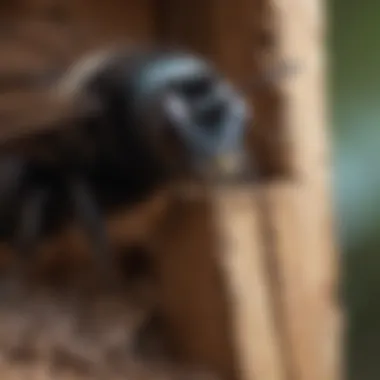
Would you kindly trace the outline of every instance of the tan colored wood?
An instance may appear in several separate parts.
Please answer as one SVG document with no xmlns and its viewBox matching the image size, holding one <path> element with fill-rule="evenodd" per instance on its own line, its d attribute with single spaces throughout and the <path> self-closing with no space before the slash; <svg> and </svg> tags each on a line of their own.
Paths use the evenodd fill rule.
<svg viewBox="0 0 380 380">
<path fill-rule="evenodd" d="M 178 344 L 186 357 L 205 363 L 216 369 L 227 378 L 246 379 L 286 379 L 280 351 L 281 347 L 273 315 L 270 285 L 268 281 L 265 265 L 265 248 L 263 244 L 257 194 L 249 194 L 242 190 L 210 195 L 211 201 L 205 199 L 201 205 L 184 204 L 180 207 L 187 210 L 175 223 L 180 232 L 167 232 L 177 240 L 165 248 L 168 259 L 163 262 L 164 296 L 165 306 L 175 328 L 175 335 L 180 337 Z M 195 50 L 215 62 L 219 69 L 241 87 L 258 74 L 259 66 L 254 62 L 253 40 L 255 31 L 252 27 L 252 17 L 257 9 L 246 0 L 230 1 L 165 1 L 161 14 L 161 31 L 163 40 Z M 188 215 L 191 209 L 191 222 Z M 212 279 L 217 275 L 218 282 Z"/>
<path fill-rule="evenodd" d="M 301 69 L 295 75 L 276 82 L 256 94 L 252 94 L 256 112 L 253 146 L 263 173 L 274 175 L 288 175 L 294 185 L 275 186 L 264 191 L 259 223 L 266 235 L 265 248 L 261 247 L 261 254 L 272 255 L 274 269 L 271 273 L 272 295 L 276 309 L 272 311 L 280 329 L 278 338 L 283 344 L 284 370 L 292 380 L 328 379 L 335 380 L 340 378 L 339 360 L 340 318 L 335 298 L 338 275 L 334 245 L 329 184 L 328 141 L 326 131 L 325 83 L 323 4 L 317 1 L 288 0 L 284 2 L 257 0 L 247 0 L 214 2 L 210 0 L 198 5 L 188 2 L 167 1 L 161 29 L 165 38 L 176 43 L 190 47 L 213 59 L 223 71 L 238 82 L 244 82 L 245 78 L 263 73 L 284 63 L 295 64 Z M 242 246 L 239 256 L 243 262 L 245 255 L 254 255 L 254 249 L 249 253 L 243 247 L 244 241 L 249 240 L 247 232 L 242 230 L 239 236 Z M 234 230 L 229 219 L 236 212 L 232 210 L 219 221 L 231 235 Z M 232 282 L 236 273 L 231 267 L 229 275 L 223 278 Z M 253 352 L 255 346 L 253 341 L 251 346 L 247 345 L 242 352 Z M 239 307 L 235 304 L 229 313 L 238 313 Z M 244 353 L 240 359 L 244 362 Z"/>
<path fill-rule="evenodd" d="M 235 360 L 230 321 L 230 301 L 218 263 L 215 259 L 215 230 L 211 221 L 210 203 L 206 199 L 196 198 L 188 201 L 174 200 L 169 212 L 158 233 L 158 239 L 154 242 L 160 284 L 159 291 L 163 312 L 168 323 L 170 337 L 179 356 L 185 362 L 203 366 L 222 375 L 227 379 L 233 379 L 235 375 Z"/>
<path fill-rule="evenodd" d="M 217 259 L 222 263 L 226 289 L 231 298 L 230 305 L 233 322 L 232 331 L 235 338 L 235 347 L 239 365 L 239 379 L 287 379 L 281 351 L 282 349 L 281 334 L 276 323 L 275 311 L 271 294 L 271 287 L 268 268 L 265 255 L 272 253 L 265 250 L 264 232 L 261 227 L 260 204 L 260 195 L 261 189 L 241 186 L 237 189 L 223 189 L 215 193 L 215 213 L 216 225 L 220 227 L 218 246 L 219 251 Z"/>
<path fill-rule="evenodd" d="M 159 254 L 162 301 L 179 354 L 186 360 L 205 365 L 228 379 L 285 379 L 279 351 L 280 347 L 274 322 L 260 229 L 258 223 L 257 201 L 251 189 L 220 189 L 210 195 L 212 202 L 208 197 L 184 201 L 173 205 L 173 213 L 165 225 L 166 234 L 160 231 L 161 244 Z"/>
<path fill-rule="evenodd" d="M 272 232 L 273 246 L 273 253 L 277 262 L 278 280 L 281 284 L 278 295 L 281 308 L 282 327 L 286 344 L 288 348 L 285 357 L 288 363 L 290 375 L 295 379 L 340 379 L 339 374 L 330 366 L 338 363 L 340 336 L 339 315 L 337 311 L 334 296 L 336 289 L 327 282 L 325 277 L 321 278 L 315 277 L 315 269 L 313 260 L 314 249 L 321 245 L 313 247 L 305 234 L 309 220 L 308 209 L 302 200 L 304 188 L 293 184 L 278 183 L 268 188 L 266 194 L 266 200 L 268 217 L 267 222 L 270 226 Z M 329 273 L 330 269 L 328 266 L 323 273 Z"/>
<path fill-rule="evenodd" d="M 299 221 L 294 240 L 299 246 L 299 258 L 293 256 L 300 264 L 304 275 L 299 281 L 304 288 L 305 296 L 310 301 L 301 309 L 310 314 L 308 327 L 303 336 L 304 344 L 309 346 L 309 351 L 298 358 L 298 365 L 303 368 L 300 374 L 300 379 L 337 379 L 341 378 L 339 345 L 340 339 L 339 313 L 336 302 L 337 282 L 339 278 L 337 264 L 338 257 L 333 236 L 334 230 L 331 206 L 330 175 L 330 153 L 326 91 L 326 70 L 325 37 L 326 31 L 324 2 L 318 1 L 290 0 L 273 4 L 273 12 L 278 38 L 278 59 L 291 59 L 299 63 L 301 72 L 290 80 L 283 82 L 281 88 L 286 106 L 283 117 L 283 127 L 289 135 L 292 171 L 299 186 L 296 195 L 295 211 L 288 212 L 282 224 L 289 223 L 286 218 L 292 218 L 292 213 L 296 212 Z M 286 203 L 292 200 L 278 192 L 274 213 L 278 215 Z M 290 252 L 284 254 L 290 260 Z M 291 231 L 283 233 L 291 235 Z"/>
</svg>

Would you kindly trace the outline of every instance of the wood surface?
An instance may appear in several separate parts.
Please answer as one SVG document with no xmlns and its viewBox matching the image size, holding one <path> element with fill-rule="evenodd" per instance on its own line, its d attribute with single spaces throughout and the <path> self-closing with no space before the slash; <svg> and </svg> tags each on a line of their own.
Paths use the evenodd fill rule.
<svg viewBox="0 0 380 380">
<path fill-rule="evenodd" d="M 336 298 L 339 284 L 338 255 L 335 247 L 333 217 L 331 209 L 328 119 L 326 85 L 324 3 L 319 1 L 290 0 L 279 2 L 269 0 L 203 1 L 196 4 L 192 1 L 177 2 L 168 0 L 161 16 L 161 32 L 164 39 L 175 44 L 187 46 L 214 60 L 219 68 L 241 85 L 253 76 L 258 76 L 287 63 L 294 64 L 298 69 L 293 75 L 283 77 L 258 91 L 247 94 L 255 109 L 255 121 L 250 142 L 264 186 L 251 192 L 254 202 L 238 208 L 245 198 L 238 190 L 234 196 L 222 198 L 211 196 L 209 202 L 209 221 L 219 233 L 198 236 L 191 226 L 187 227 L 189 236 L 175 247 L 178 252 L 191 242 L 194 256 L 210 254 L 210 244 L 218 248 L 214 257 L 221 278 L 219 286 L 199 279 L 196 288 L 173 308 L 200 296 L 201 283 L 207 288 L 220 286 L 225 297 L 219 296 L 221 306 L 228 310 L 229 317 L 220 328 L 220 335 L 228 333 L 225 340 L 231 340 L 235 377 L 243 379 L 284 378 L 290 380 L 336 380 L 341 378 L 340 346 L 342 327 L 341 312 Z M 175 294 L 178 274 L 172 280 L 166 272 L 167 289 Z M 208 351 L 221 355 L 226 346 L 210 344 Z M 182 342 L 182 347 L 194 346 L 195 332 Z M 185 327 L 189 323 L 184 316 L 178 317 L 176 323 Z M 196 219 L 205 223 L 204 206 Z M 246 226 L 237 230 L 233 224 L 233 220 Z M 235 244 L 219 244 L 233 237 Z M 250 264 L 252 279 L 245 273 Z M 200 349 L 192 348 L 205 358 Z M 211 296 L 202 291 L 202 298 Z"/>
</svg>

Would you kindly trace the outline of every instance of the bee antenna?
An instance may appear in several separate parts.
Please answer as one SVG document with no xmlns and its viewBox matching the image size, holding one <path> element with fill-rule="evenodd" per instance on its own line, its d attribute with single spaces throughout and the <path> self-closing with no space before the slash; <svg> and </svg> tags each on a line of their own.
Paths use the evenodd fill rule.
<svg viewBox="0 0 380 380">
<path fill-rule="evenodd" d="M 105 227 L 102 222 L 103 218 L 91 193 L 91 191 L 83 179 L 75 178 L 71 178 L 68 184 L 69 192 L 74 205 L 75 212 L 86 232 L 86 233 L 90 240 L 95 252 L 97 260 L 101 267 L 102 271 L 105 269 L 110 269 L 104 263 L 110 259 L 109 245 L 105 230 Z"/>
</svg>

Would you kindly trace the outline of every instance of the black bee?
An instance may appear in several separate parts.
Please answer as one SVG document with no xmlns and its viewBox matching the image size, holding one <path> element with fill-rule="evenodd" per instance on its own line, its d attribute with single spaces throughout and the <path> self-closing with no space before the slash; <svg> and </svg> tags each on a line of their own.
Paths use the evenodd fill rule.
<svg viewBox="0 0 380 380">
<path fill-rule="evenodd" d="M 27 128 L 4 128 L 0 136 L 0 232 L 3 240 L 12 241 L 21 253 L 31 252 L 40 239 L 55 231 L 74 218 L 79 217 L 101 259 L 107 256 L 107 240 L 102 223 L 104 216 L 122 206 L 133 205 L 151 195 L 158 188 L 170 182 L 186 178 L 208 179 L 227 172 L 236 174 L 244 165 L 244 139 L 249 113 L 244 99 L 233 87 L 211 64 L 189 52 L 162 49 L 140 50 L 117 49 L 110 52 L 100 52 L 83 59 L 62 75 L 50 90 L 50 96 L 57 103 L 71 105 L 50 119 L 42 117 L 51 111 L 49 105 L 36 111 L 41 113 L 41 122 Z"/>
</svg>

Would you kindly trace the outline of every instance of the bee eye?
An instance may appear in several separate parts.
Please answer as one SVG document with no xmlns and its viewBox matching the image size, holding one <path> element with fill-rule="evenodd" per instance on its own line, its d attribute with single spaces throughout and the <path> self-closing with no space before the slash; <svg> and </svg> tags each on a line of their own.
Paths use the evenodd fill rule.
<svg viewBox="0 0 380 380">
<path fill-rule="evenodd" d="M 226 104 L 219 99 L 215 99 L 210 103 L 205 105 L 205 107 L 201 107 L 196 114 L 196 119 L 197 123 L 204 131 L 211 132 L 218 132 L 222 124 L 225 117 L 226 109 Z"/>
<path fill-rule="evenodd" d="M 213 84 L 210 78 L 203 77 L 193 78 L 194 79 L 184 81 L 178 84 L 177 91 L 189 101 L 196 100 L 208 94 L 212 90 Z"/>
</svg>

